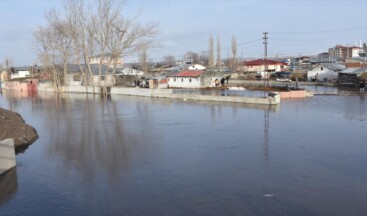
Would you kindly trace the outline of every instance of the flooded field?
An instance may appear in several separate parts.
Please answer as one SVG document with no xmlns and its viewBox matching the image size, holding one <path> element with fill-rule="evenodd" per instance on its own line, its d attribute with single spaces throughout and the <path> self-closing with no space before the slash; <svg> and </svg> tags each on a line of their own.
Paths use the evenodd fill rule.
<svg viewBox="0 0 367 216">
<path fill-rule="evenodd" d="M 114 95 L 106 99 L 90 95 L 40 95 L 32 97 L 23 97 L 15 93 L 3 92 L 0 96 L 0 106 L 20 113 L 27 123 L 35 127 L 40 138 L 22 154 L 17 155 L 17 167 L 0 178 L 0 216 L 30 215 L 186 215 L 367 215 L 367 190 L 367 98 L 359 96 L 315 96 L 311 98 L 294 100 L 284 100 L 277 106 L 229 104 L 120 96 Z"/>
</svg>

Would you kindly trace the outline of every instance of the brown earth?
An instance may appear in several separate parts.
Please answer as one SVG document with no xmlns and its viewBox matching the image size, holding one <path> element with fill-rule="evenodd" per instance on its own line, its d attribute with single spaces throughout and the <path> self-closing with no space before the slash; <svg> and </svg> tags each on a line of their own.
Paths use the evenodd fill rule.
<svg viewBox="0 0 367 216">
<path fill-rule="evenodd" d="M 15 139 L 14 140 L 15 148 L 16 152 L 21 152 L 38 139 L 38 135 L 36 130 L 31 126 L 26 124 L 22 117 L 18 113 L 7 110 L 0 108 L 0 140 L 11 138 Z"/>
</svg>

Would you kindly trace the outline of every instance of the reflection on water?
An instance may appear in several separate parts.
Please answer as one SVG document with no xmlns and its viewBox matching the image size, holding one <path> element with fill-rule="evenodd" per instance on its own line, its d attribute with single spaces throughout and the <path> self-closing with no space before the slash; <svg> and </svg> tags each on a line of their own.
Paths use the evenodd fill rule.
<svg viewBox="0 0 367 216">
<path fill-rule="evenodd" d="M 5 174 L 0 175 L 0 206 L 4 204 L 13 197 L 17 190 L 17 179 L 16 168 L 13 168 L 4 173 Z"/>
<path fill-rule="evenodd" d="M 367 101 L 360 97 L 320 96 L 299 100 L 287 100 L 276 106 L 234 104 L 236 103 L 201 102 L 112 95 L 109 99 L 97 96 L 73 94 L 65 95 L 42 94 L 35 98 L 19 99 L 9 96 L 0 96 L 0 105 L 18 112 L 40 133 L 40 137 L 23 155 L 17 155 L 17 162 L 24 165 L 17 167 L 16 192 L 5 196 L 0 182 L 0 192 L 8 201 L 0 203 L 1 216 L 6 215 L 362 215 L 366 214 L 367 173 L 365 169 L 367 148 L 366 134 Z"/>
</svg>

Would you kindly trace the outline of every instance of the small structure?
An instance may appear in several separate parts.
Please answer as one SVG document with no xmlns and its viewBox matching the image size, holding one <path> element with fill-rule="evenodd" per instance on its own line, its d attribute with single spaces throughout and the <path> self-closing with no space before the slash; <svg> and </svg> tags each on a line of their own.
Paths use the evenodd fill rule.
<svg viewBox="0 0 367 216">
<path fill-rule="evenodd" d="M 340 64 L 334 63 L 321 63 L 313 68 L 313 69 L 307 72 L 307 80 L 310 81 L 331 81 L 335 80 L 335 82 L 338 78 L 338 73 L 344 69 L 345 69 L 345 66 Z"/>
<path fill-rule="evenodd" d="M 124 68 L 118 68 L 119 72 L 120 70 L 122 74 L 125 75 L 143 76 L 144 74 L 144 72 L 142 71 L 137 70 L 133 68 L 126 67 Z"/>
<path fill-rule="evenodd" d="M 271 72 L 278 72 L 285 71 L 285 70 L 288 65 L 287 63 L 278 61 L 271 60 L 257 59 L 258 60 L 248 61 L 244 62 L 242 68 L 244 71 L 255 72 L 265 71 L 265 66 L 267 66 L 268 70 L 266 71 Z"/>
<path fill-rule="evenodd" d="M 7 139 L 0 141 L 0 175 L 10 169 L 16 166 L 15 151 L 14 145 L 14 141 L 11 137 L 11 139 Z"/>
<path fill-rule="evenodd" d="M 186 71 L 181 71 L 167 76 L 168 86 L 170 88 L 200 88 L 205 86 L 205 82 L 203 77 L 201 76 L 206 72 L 202 70 L 184 70 Z"/>
<path fill-rule="evenodd" d="M 355 67 L 351 68 L 347 68 L 343 70 L 338 73 L 339 75 L 338 84 L 341 85 L 353 85 L 358 84 L 359 80 L 359 78 L 363 73 L 367 73 L 367 67 Z"/>
<path fill-rule="evenodd" d="M 188 66 L 187 69 L 190 70 L 206 70 L 206 67 L 202 65 L 198 64 L 192 64 L 190 65 L 186 65 Z"/>
<path fill-rule="evenodd" d="M 114 64 L 118 67 L 122 67 L 124 63 L 123 58 L 119 58 L 115 60 L 115 62 L 111 59 L 111 55 L 110 54 L 106 54 L 104 55 L 100 55 L 94 56 L 89 59 L 89 64 L 97 64 L 108 65 L 109 67 L 113 67 L 114 65 Z"/>
<path fill-rule="evenodd" d="M 31 76 L 30 67 L 13 67 L 11 68 L 10 69 L 10 79 L 21 78 L 23 78 Z"/>
</svg>

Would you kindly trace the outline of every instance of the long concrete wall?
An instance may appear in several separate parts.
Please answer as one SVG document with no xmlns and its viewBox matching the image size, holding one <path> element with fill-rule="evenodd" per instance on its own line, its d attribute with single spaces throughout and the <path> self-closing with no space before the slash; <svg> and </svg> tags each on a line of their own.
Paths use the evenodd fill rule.
<svg viewBox="0 0 367 216">
<path fill-rule="evenodd" d="M 166 98 L 188 100 L 213 101 L 222 102 L 244 103 L 255 104 L 262 104 L 271 105 L 280 103 L 280 98 L 279 94 L 275 93 L 274 96 L 265 97 L 261 98 L 247 97 L 225 96 L 199 95 L 201 94 L 174 94 L 172 89 L 157 89 L 137 88 L 115 87 L 110 87 L 110 94 L 123 95 L 138 96 L 149 97 Z M 94 88 L 94 92 L 92 87 L 87 87 L 87 90 L 85 86 L 66 86 L 62 87 L 61 91 L 67 93 L 100 93 L 100 88 Z M 49 87 L 44 86 L 38 91 L 42 91 L 53 90 Z"/>
<path fill-rule="evenodd" d="M 0 175 L 10 169 L 16 166 L 15 152 L 14 145 L 14 140 L 12 139 L 6 139 L 2 141 L 0 141 Z"/>
<path fill-rule="evenodd" d="M 188 100 L 213 101 L 222 102 L 245 103 L 254 104 L 267 104 L 271 105 L 280 103 L 280 98 L 279 94 L 275 94 L 272 98 L 271 96 L 262 98 L 245 97 L 225 96 L 199 95 L 201 94 L 173 94 L 171 89 L 147 89 L 131 88 L 113 87 L 111 90 L 111 94 L 127 95 L 142 96 L 150 97 L 165 98 L 177 99 Z"/>
</svg>

